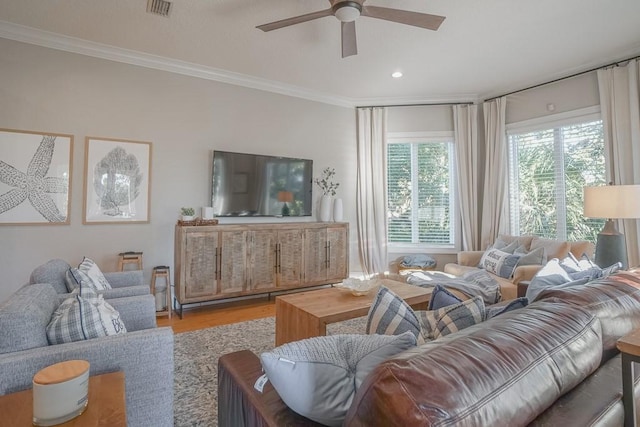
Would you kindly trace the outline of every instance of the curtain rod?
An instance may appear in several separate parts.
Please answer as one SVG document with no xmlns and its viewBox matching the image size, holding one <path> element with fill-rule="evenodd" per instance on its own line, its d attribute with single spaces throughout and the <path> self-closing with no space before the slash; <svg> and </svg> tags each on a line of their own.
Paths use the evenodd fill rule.
<svg viewBox="0 0 640 427">
<path fill-rule="evenodd" d="M 371 108 L 382 107 L 386 108 L 397 107 L 406 107 L 429 106 L 442 106 L 465 105 L 473 105 L 473 102 L 451 102 L 449 103 L 431 103 L 409 104 L 382 105 L 360 106 L 356 106 L 356 108 Z"/>
<path fill-rule="evenodd" d="M 567 76 L 559 78 L 543 83 L 538 84 L 514 91 L 501 95 L 486 99 L 482 102 L 487 102 L 503 97 L 543 86 L 581 75 L 585 74 L 602 69 L 614 66 L 618 66 L 623 63 L 636 59 L 640 59 L 640 55 L 636 55 L 636 56 L 617 61 L 604 65 L 603 65 Z"/>
</svg>

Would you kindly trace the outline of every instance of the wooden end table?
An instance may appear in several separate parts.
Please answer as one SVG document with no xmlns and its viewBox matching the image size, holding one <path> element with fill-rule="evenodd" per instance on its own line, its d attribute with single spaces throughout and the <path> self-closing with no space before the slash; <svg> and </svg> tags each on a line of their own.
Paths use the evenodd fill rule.
<svg viewBox="0 0 640 427">
<path fill-rule="evenodd" d="M 87 426 L 95 426 L 126 427 L 125 380 L 123 371 L 89 377 L 89 402 L 85 411 L 80 416 L 56 426 L 72 426 L 76 427 Z M 32 426 L 33 410 L 33 393 L 32 389 L 0 396 L 0 413 L 4 422 L 13 427 Z"/>
<path fill-rule="evenodd" d="M 276 346 L 306 338 L 326 335 L 326 328 L 328 324 L 363 316 L 367 314 L 376 295 L 375 291 L 363 296 L 354 296 L 348 291 L 332 287 L 276 297 Z M 429 302 L 432 290 L 387 279 L 382 279 L 381 283 L 404 300 L 415 309 L 426 310 Z"/>
<path fill-rule="evenodd" d="M 633 363 L 640 363 L 640 328 L 635 330 L 624 336 L 617 341 L 617 348 L 621 351 L 622 365 L 623 398 L 624 412 L 624 427 L 635 427 L 636 413 L 634 393 L 634 368 Z"/>
</svg>

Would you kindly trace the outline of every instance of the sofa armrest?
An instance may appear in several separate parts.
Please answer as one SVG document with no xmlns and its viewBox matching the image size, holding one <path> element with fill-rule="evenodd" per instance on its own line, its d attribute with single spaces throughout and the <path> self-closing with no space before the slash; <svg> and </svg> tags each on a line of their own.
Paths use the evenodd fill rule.
<svg viewBox="0 0 640 427">
<path fill-rule="evenodd" d="M 45 367 L 63 361 L 77 359 L 87 360 L 90 364 L 90 375 L 94 375 L 123 370 L 125 377 L 127 420 L 129 426 L 173 426 L 173 374 L 174 370 L 173 349 L 173 333 L 171 328 L 166 327 L 123 334 L 59 345 L 55 345 L 0 355 L 0 395 L 6 394 L 30 388 L 34 374 Z"/>
<path fill-rule="evenodd" d="M 156 327 L 156 315 L 155 296 L 150 295 L 111 299 L 107 302 L 114 307 L 120 314 L 120 318 L 129 332 L 154 328 Z"/>
<path fill-rule="evenodd" d="M 137 285 L 133 286 L 123 287 L 103 290 L 97 292 L 103 295 L 105 299 L 110 299 L 128 297 L 144 295 L 150 295 L 150 287 L 146 285 Z"/>
<path fill-rule="evenodd" d="M 541 265 L 526 265 L 522 266 L 518 266 L 514 271 L 514 274 L 511 282 L 517 285 L 519 282 L 526 281 L 531 281 L 532 279 L 543 266 Z"/>
<path fill-rule="evenodd" d="M 484 251 L 462 251 L 457 254 L 457 264 L 464 266 L 470 266 L 477 267 L 479 264 L 483 254 L 484 254 Z"/>
<path fill-rule="evenodd" d="M 102 273 L 113 289 L 114 288 L 118 288 L 131 286 L 144 285 L 143 272 L 142 270 L 133 270 L 129 271 L 119 272 L 114 272 Z"/>
</svg>

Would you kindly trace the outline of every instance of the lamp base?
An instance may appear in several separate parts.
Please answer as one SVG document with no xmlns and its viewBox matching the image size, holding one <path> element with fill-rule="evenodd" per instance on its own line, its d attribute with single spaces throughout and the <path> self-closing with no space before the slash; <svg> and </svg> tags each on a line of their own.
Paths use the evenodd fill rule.
<svg viewBox="0 0 640 427">
<path fill-rule="evenodd" d="M 290 214 L 290 209 L 287 204 L 288 203 L 284 202 L 281 213 L 283 217 L 284 216 L 289 216 Z"/>
<path fill-rule="evenodd" d="M 625 239 L 624 235 L 619 232 L 615 226 L 615 224 L 612 220 L 608 220 L 602 232 L 598 234 L 595 252 L 595 264 L 602 268 L 608 267 L 618 262 L 622 262 L 622 269 L 627 269 L 628 263 Z"/>
</svg>

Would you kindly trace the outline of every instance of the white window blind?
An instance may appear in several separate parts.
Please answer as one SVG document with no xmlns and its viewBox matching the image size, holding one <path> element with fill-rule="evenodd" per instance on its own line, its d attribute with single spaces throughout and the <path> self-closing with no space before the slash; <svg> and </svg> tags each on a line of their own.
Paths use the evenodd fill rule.
<svg viewBox="0 0 640 427">
<path fill-rule="evenodd" d="M 388 243 L 421 244 L 426 246 L 453 247 L 455 240 L 455 231 L 452 225 L 452 218 L 454 214 L 453 147 L 452 141 L 404 142 L 395 141 L 388 143 L 387 150 Z"/>
<path fill-rule="evenodd" d="M 602 120 L 590 120 L 583 123 L 574 123 L 563 126 L 557 124 L 550 128 L 519 133 L 515 131 L 509 133 L 510 165 L 510 209 L 512 234 L 529 234 L 550 238 L 595 241 L 597 234 L 603 227 L 603 220 L 585 218 L 583 214 L 583 186 L 604 185 L 605 179 L 604 146 Z"/>
</svg>

